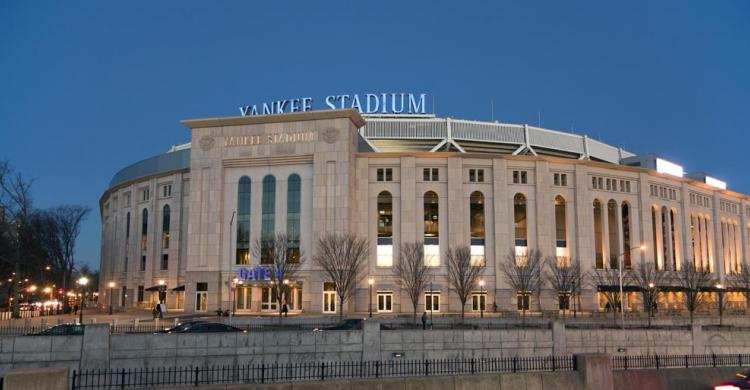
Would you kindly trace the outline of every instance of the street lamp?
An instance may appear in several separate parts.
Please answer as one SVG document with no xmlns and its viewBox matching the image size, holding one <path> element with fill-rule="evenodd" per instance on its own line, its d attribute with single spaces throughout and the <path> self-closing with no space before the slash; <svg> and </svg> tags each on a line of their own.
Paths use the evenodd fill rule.
<svg viewBox="0 0 750 390">
<path fill-rule="evenodd" d="M 110 281 L 108 284 L 109 290 L 109 315 L 112 315 L 113 313 L 113 306 L 112 299 L 113 301 L 112 293 L 113 295 L 113 290 L 115 287 L 115 283 L 114 281 Z"/>
<path fill-rule="evenodd" d="M 369 278 L 368 282 L 369 286 L 369 317 L 372 317 L 372 312 L 373 314 L 372 307 L 372 292 L 374 281 L 374 279 L 373 278 Z"/>
<path fill-rule="evenodd" d="M 484 305 L 485 303 L 484 298 L 484 280 L 480 280 L 479 282 L 480 288 L 479 304 L 480 308 L 480 318 L 483 318 Z"/>
<path fill-rule="evenodd" d="M 81 305 L 80 310 L 79 322 L 82 326 L 83 322 L 83 310 L 85 303 L 83 294 L 81 294 L 80 301 Z M 83 276 L 78 279 L 77 284 L 82 287 L 80 288 L 84 290 L 89 281 L 87 277 Z"/>
<path fill-rule="evenodd" d="M 718 305 L 720 324 L 718 325 L 722 326 L 723 324 L 723 298 L 724 290 L 725 286 L 720 283 L 716 285 L 718 297 Z"/>
</svg>

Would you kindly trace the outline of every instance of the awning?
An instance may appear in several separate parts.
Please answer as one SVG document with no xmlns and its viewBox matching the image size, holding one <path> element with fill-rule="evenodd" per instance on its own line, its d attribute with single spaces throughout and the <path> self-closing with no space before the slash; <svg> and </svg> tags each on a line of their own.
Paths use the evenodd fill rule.
<svg viewBox="0 0 750 390">
<path fill-rule="evenodd" d="M 162 286 L 158 285 L 154 285 L 156 286 L 152 286 L 145 289 L 145 291 L 153 292 L 154 291 L 159 291 Z"/>
<path fill-rule="evenodd" d="M 181 285 L 172 289 L 171 290 L 171 291 L 176 292 L 181 292 L 185 291 L 185 285 Z"/>
<path fill-rule="evenodd" d="M 619 292 L 620 290 L 620 286 L 618 285 L 601 285 L 597 286 L 597 291 L 604 292 Z M 642 290 L 638 287 L 634 286 L 624 285 L 623 287 L 622 285 L 623 292 L 639 292 Z"/>
</svg>

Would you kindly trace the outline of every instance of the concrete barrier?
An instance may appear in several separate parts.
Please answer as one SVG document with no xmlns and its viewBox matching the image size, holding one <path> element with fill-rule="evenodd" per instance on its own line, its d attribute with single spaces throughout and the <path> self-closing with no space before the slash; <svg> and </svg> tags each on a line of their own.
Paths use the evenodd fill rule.
<svg viewBox="0 0 750 390">
<path fill-rule="evenodd" d="M 49 367 L 50 368 L 15 369 L 5 373 L 3 387 L 4 390 L 69 390 L 68 378 L 69 372 L 67 367 Z"/>
</svg>

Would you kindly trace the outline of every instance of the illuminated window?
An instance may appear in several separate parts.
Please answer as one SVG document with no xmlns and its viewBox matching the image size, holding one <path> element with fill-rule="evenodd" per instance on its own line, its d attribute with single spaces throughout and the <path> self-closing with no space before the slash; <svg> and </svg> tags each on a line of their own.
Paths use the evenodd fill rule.
<svg viewBox="0 0 750 390">
<path fill-rule="evenodd" d="M 561 196 L 557 195 L 554 201 L 555 227 L 555 235 L 556 257 L 568 257 L 567 246 L 567 234 L 566 211 L 565 199 Z"/>
<path fill-rule="evenodd" d="M 141 248 L 142 250 L 146 250 L 147 241 L 148 227 L 148 210 L 144 208 L 142 211 L 142 223 L 141 234 Z"/>
<path fill-rule="evenodd" d="M 439 199 L 436 193 L 432 191 L 428 191 L 424 196 L 424 249 L 425 263 L 429 266 L 437 266 L 440 264 L 439 229 Z"/>
<path fill-rule="evenodd" d="M 301 256 L 300 247 L 300 239 L 301 235 L 300 228 L 301 224 L 300 220 L 301 216 L 301 180 L 299 175 L 295 174 L 291 174 L 288 179 L 287 198 L 287 229 L 288 251 L 289 249 L 288 260 L 291 262 L 298 262 Z"/>
<path fill-rule="evenodd" d="M 595 264 L 597 269 L 604 269 L 603 246 L 603 222 L 602 207 L 601 203 L 598 199 L 593 201 L 594 227 L 594 236 L 595 258 Z"/>
<path fill-rule="evenodd" d="M 163 208 L 162 232 L 162 249 L 169 249 L 170 243 L 170 230 L 171 214 L 169 205 L 165 205 Z"/>
<path fill-rule="evenodd" d="M 377 212 L 378 230 L 377 253 L 377 266 L 382 267 L 388 267 L 392 266 L 393 260 L 393 241 L 392 237 L 393 233 L 393 212 L 392 208 L 393 204 L 392 197 L 390 193 L 386 191 L 381 191 L 377 198 Z"/>
<path fill-rule="evenodd" d="M 617 204 L 614 200 L 610 200 L 607 205 L 608 219 L 607 221 L 609 238 L 608 236 L 609 247 L 610 263 L 609 265 L 611 269 L 618 269 L 619 267 L 618 261 L 619 261 L 618 255 L 619 247 L 618 235 L 617 218 Z"/>
<path fill-rule="evenodd" d="M 160 266 L 160 270 L 168 270 L 169 258 L 168 254 L 162 254 L 162 256 Z"/>
<path fill-rule="evenodd" d="M 440 311 L 440 291 L 427 291 L 425 294 L 425 311 L 438 312 Z"/>
<path fill-rule="evenodd" d="M 472 311 L 486 311 L 486 305 L 487 291 L 481 291 L 479 292 L 472 292 L 471 296 L 472 300 Z"/>
<path fill-rule="evenodd" d="M 632 262 L 631 255 L 632 257 L 631 244 L 630 213 L 630 209 L 628 203 L 623 203 L 621 207 L 622 233 L 623 240 L 623 244 L 625 251 L 623 257 L 623 267 L 626 269 L 630 269 L 632 266 Z"/>
<path fill-rule="evenodd" d="M 389 291 L 385 292 L 386 291 L 378 291 L 377 294 L 377 312 L 392 312 L 393 293 Z"/>
<path fill-rule="evenodd" d="M 242 176 L 238 183 L 237 210 L 236 251 L 235 264 L 247 265 L 250 264 L 249 254 L 250 230 L 251 190 L 251 179 L 246 176 Z"/>
<path fill-rule="evenodd" d="M 522 193 L 517 193 L 514 197 L 514 233 L 516 250 L 518 251 L 519 247 L 524 248 L 528 247 L 527 224 L 527 211 L 526 198 Z"/>
<path fill-rule="evenodd" d="M 482 193 L 477 190 L 470 195 L 470 213 L 469 217 L 470 221 L 470 227 L 471 245 L 470 249 L 471 255 L 471 264 L 475 266 L 483 266 L 485 263 L 485 225 L 484 202 L 484 197 Z"/>
<path fill-rule="evenodd" d="M 268 175 L 263 178 L 262 201 L 261 236 L 261 264 L 273 264 L 273 242 L 275 238 L 275 206 L 276 184 L 275 176 Z"/>
</svg>

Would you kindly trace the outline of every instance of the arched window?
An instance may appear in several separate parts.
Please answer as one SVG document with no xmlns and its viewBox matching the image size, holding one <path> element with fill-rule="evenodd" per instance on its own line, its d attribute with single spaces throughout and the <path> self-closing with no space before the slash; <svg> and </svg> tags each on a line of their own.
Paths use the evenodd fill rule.
<svg viewBox="0 0 750 390">
<path fill-rule="evenodd" d="M 431 190 L 425 193 L 423 202 L 424 210 L 424 254 L 426 264 L 430 266 L 439 266 L 439 199 L 437 194 Z"/>
<path fill-rule="evenodd" d="M 263 178 L 262 203 L 261 234 L 261 264 L 269 264 L 273 262 L 273 242 L 275 238 L 275 206 L 276 184 L 275 176 L 268 175 Z"/>
<path fill-rule="evenodd" d="M 659 258 L 661 257 L 660 252 L 661 244 L 658 238 L 658 227 L 661 225 L 657 222 L 659 217 L 658 215 L 659 213 L 657 206 L 652 206 L 652 232 L 653 248 L 655 269 L 659 270 L 663 269 L 662 263 Z"/>
<path fill-rule="evenodd" d="M 618 228 L 617 223 L 617 209 L 618 209 L 616 201 L 610 200 L 607 205 L 607 216 L 609 252 L 609 267 L 612 269 L 618 269 L 619 253 Z"/>
<path fill-rule="evenodd" d="M 470 195 L 470 224 L 472 244 L 484 245 L 485 233 L 484 197 L 482 193 L 477 190 Z M 480 242 L 474 240 L 482 240 Z"/>
<path fill-rule="evenodd" d="M 148 211 L 145 207 L 142 211 L 142 225 L 141 234 L 142 232 L 141 239 L 141 246 L 142 250 L 145 250 L 146 248 L 148 229 Z"/>
<path fill-rule="evenodd" d="M 567 263 L 567 258 L 569 255 L 567 247 L 567 235 L 566 206 L 565 199 L 559 195 L 555 197 L 554 203 L 555 225 L 555 237 L 556 255 L 558 258 L 558 263 L 563 262 Z"/>
<path fill-rule="evenodd" d="M 662 206 L 661 213 L 661 217 L 662 241 L 663 263 L 665 267 L 672 264 L 672 259 L 671 252 L 669 246 L 671 243 L 671 230 L 669 218 L 669 213 L 668 209 L 664 206 Z"/>
<path fill-rule="evenodd" d="M 379 267 L 391 267 L 393 263 L 393 202 L 391 193 L 387 191 L 381 191 L 377 197 L 377 265 Z"/>
<path fill-rule="evenodd" d="M 470 223 L 470 242 L 471 264 L 475 266 L 483 266 L 485 263 L 485 226 L 484 197 L 482 193 L 477 190 L 470 195 L 469 215 Z"/>
<path fill-rule="evenodd" d="M 701 269 L 702 265 L 700 258 L 699 249 L 699 243 L 697 239 L 698 235 L 698 227 L 696 223 L 696 217 L 694 213 L 691 213 L 690 218 L 690 230 L 691 248 L 694 262 L 694 266 L 697 269 Z"/>
<path fill-rule="evenodd" d="M 516 252 L 518 256 L 524 256 L 528 245 L 527 226 L 527 212 L 526 197 L 520 193 L 514 195 L 514 233 Z"/>
<path fill-rule="evenodd" d="M 676 212 L 673 208 L 669 210 L 670 224 L 671 250 L 672 269 L 678 271 L 680 270 L 680 264 L 678 256 L 679 252 L 676 230 Z"/>
<path fill-rule="evenodd" d="M 602 207 L 601 202 L 596 198 L 593 203 L 594 227 L 594 239 L 595 255 L 596 269 L 604 269 L 603 238 L 603 224 Z"/>
<path fill-rule="evenodd" d="M 704 269 L 708 269 L 710 273 L 713 272 L 713 265 L 711 260 L 712 258 L 710 249 L 709 245 L 711 245 L 710 237 L 709 232 L 709 218 L 704 216 L 703 221 L 703 243 L 704 241 L 703 250 L 703 257 Z"/>
<path fill-rule="evenodd" d="M 126 217 L 126 227 L 125 231 L 126 241 L 127 242 L 130 236 L 130 228 L 131 216 L 130 212 L 127 212 Z"/>
<path fill-rule="evenodd" d="M 300 239 L 301 235 L 300 230 L 301 196 L 301 180 L 298 174 L 291 174 L 288 179 L 287 200 L 287 234 L 289 253 L 289 262 L 298 262 L 300 258 Z"/>
<path fill-rule="evenodd" d="M 622 234 L 624 251 L 623 266 L 626 270 L 632 268 L 632 250 L 630 219 L 630 208 L 627 203 L 623 203 L 621 208 Z"/>
<path fill-rule="evenodd" d="M 170 233 L 171 211 L 169 205 L 165 205 L 163 208 L 162 219 L 162 249 L 169 249 L 170 243 Z"/>
<path fill-rule="evenodd" d="M 246 265 L 250 264 L 250 226 L 251 204 L 251 179 L 246 176 L 242 176 L 238 183 L 237 208 L 236 252 L 235 263 L 239 265 Z"/>
</svg>

